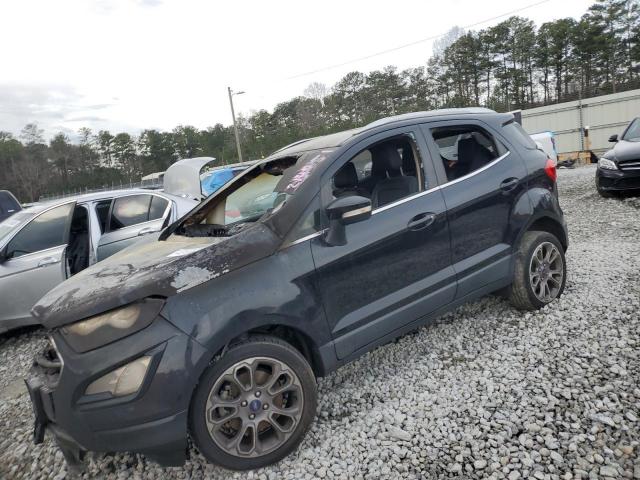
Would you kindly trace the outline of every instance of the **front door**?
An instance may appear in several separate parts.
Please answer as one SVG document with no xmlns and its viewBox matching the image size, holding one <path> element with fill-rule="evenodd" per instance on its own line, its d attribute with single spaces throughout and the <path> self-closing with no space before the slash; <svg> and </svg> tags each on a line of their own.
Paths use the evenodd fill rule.
<svg viewBox="0 0 640 480">
<path fill-rule="evenodd" d="M 455 275 L 451 267 L 449 234 L 443 197 L 438 188 L 430 159 L 424 157 L 427 150 L 418 133 L 409 128 L 378 135 L 353 147 L 327 173 L 321 190 L 324 207 L 334 198 L 345 195 L 368 196 L 372 201 L 373 213 L 368 220 L 346 226 L 346 246 L 328 246 L 320 236 L 311 242 L 317 275 L 317 283 L 335 342 L 338 357 L 343 358 L 450 302 L 455 295 Z"/>
<path fill-rule="evenodd" d="M 75 203 L 71 202 L 67 204 L 48 210 L 35 217 L 20 230 L 7 245 L 6 250 L 7 259 L 0 265 L 0 331 L 4 325 L 10 327 L 31 319 L 30 310 L 41 297 L 65 279 L 66 268 L 64 258 L 69 232 L 69 228 Z"/>
</svg>

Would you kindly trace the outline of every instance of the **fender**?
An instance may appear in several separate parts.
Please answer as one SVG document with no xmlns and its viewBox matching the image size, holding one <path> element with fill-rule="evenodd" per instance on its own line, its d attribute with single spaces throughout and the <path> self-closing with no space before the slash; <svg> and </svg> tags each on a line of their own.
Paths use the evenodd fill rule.
<svg viewBox="0 0 640 480">
<path fill-rule="evenodd" d="M 553 192 L 541 187 L 529 189 L 528 194 L 531 204 L 531 209 L 526 221 L 518 231 L 514 242 L 514 246 L 519 244 L 525 232 L 536 229 L 534 224 L 538 224 L 541 230 L 548 231 L 556 236 L 565 250 L 568 248 L 568 235 L 567 228 L 557 196 Z"/>
</svg>

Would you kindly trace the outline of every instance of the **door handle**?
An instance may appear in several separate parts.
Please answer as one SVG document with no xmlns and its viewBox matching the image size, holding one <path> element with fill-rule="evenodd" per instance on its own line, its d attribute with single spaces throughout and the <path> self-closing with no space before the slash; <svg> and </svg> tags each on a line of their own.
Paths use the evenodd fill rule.
<svg viewBox="0 0 640 480">
<path fill-rule="evenodd" d="M 436 214 L 432 213 L 423 213 L 415 216 L 408 222 L 407 227 L 409 230 L 416 231 L 424 229 L 428 227 L 433 224 L 436 218 Z"/>
<path fill-rule="evenodd" d="M 38 267 L 43 267 L 54 264 L 58 263 L 58 260 L 54 257 L 45 257 L 38 263 Z"/>
<path fill-rule="evenodd" d="M 519 183 L 519 179 L 514 177 L 511 177 L 506 179 L 502 181 L 500 185 L 500 189 L 504 192 L 509 192 L 515 189 Z"/>
<path fill-rule="evenodd" d="M 152 233 L 158 232 L 160 230 L 153 228 L 155 227 L 145 227 L 139 231 L 137 235 L 140 236 L 146 235 Z"/>
</svg>

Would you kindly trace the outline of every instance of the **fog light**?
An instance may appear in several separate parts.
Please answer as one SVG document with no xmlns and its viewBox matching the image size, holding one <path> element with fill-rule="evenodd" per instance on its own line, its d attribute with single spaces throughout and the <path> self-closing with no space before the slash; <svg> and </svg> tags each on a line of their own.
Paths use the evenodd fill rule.
<svg viewBox="0 0 640 480">
<path fill-rule="evenodd" d="M 145 377 L 151 358 L 150 356 L 143 356 L 126 365 L 123 366 L 101 377 L 90 384 L 85 391 L 85 395 L 90 395 L 108 392 L 115 396 L 122 396 L 131 394 L 138 391 Z"/>
</svg>

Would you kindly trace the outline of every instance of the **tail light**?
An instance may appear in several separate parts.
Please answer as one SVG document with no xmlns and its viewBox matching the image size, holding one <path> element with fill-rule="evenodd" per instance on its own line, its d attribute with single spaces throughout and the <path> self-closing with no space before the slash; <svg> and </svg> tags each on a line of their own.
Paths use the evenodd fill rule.
<svg viewBox="0 0 640 480">
<path fill-rule="evenodd" d="M 557 179 L 557 174 L 556 165 L 554 161 L 550 158 L 547 158 L 546 164 L 544 170 L 547 176 L 555 183 Z"/>
</svg>

